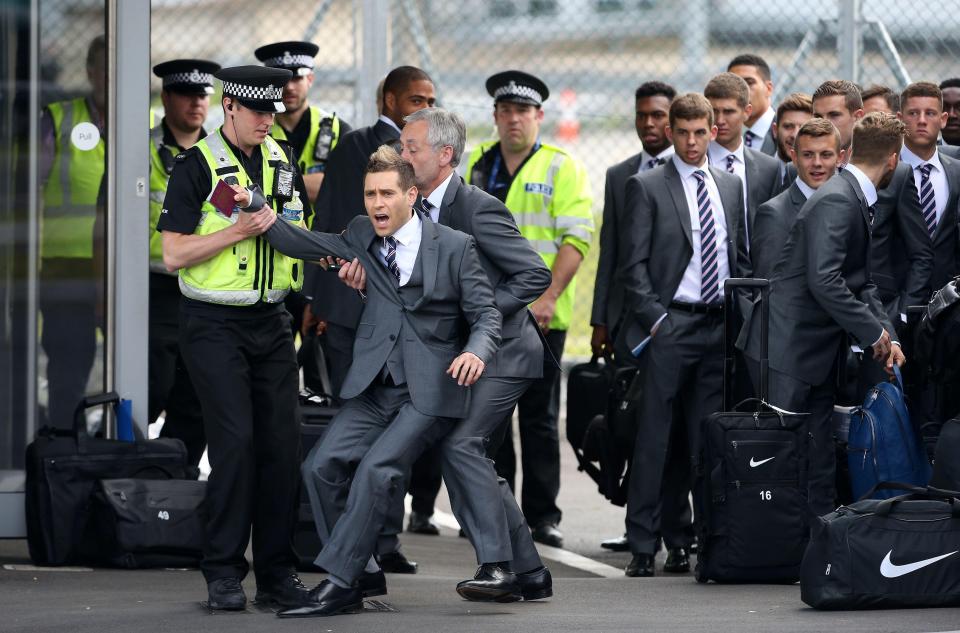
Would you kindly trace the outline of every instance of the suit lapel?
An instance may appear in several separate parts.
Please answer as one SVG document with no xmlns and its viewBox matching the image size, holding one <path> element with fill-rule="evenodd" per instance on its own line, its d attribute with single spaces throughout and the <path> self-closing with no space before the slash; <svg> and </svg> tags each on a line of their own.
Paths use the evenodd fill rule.
<svg viewBox="0 0 960 633">
<path fill-rule="evenodd" d="M 739 220 L 743 217 L 738 211 L 736 203 L 737 195 L 737 188 L 742 188 L 739 178 L 735 176 L 734 187 L 727 185 L 722 178 L 716 178 L 720 174 L 726 174 L 726 172 L 711 167 L 712 175 L 717 186 L 720 196 L 726 222 L 727 236 L 727 252 L 731 274 L 736 271 L 737 255 L 737 245 L 740 239 Z M 732 179 L 726 179 L 729 183 Z"/>
<path fill-rule="evenodd" d="M 956 223 L 957 206 L 960 199 L 960 183 L 960 162 L 941 153 L 940 158 L 947 181 L 948 191 L 947 203 L 934 236 L 934 245 L 947 238 L 952 232 L 944 228 Z"/>
<path fill-rule="evenodd" d="M 430 299 L 436 284 L 438 261 L 438 243 L 439 233 L 437 225 L 427 219 L 422 221 L 422 231 L 420 253 L 423 276 L 423 294 L 410 309 L 415 310 Z"/>
<path fill-rule="evenodd" d="M 693 248 L 692 230 L 689 210 L 683 184 L 679 173 L 671 159 L 668 163 L 664 171 L 666 184 L 685 235 L 689 243 Z"/>
<path fill-rule="evenodd" d="M 871 229 L 871 223 L 869 215 L 869 209 L 863 192 L 855 176 L 846 170 L 841 170 L 840 174 L 852 188 L 855 193 L 860 204 L 861 213 L 869 232 Z"/>
<path fill-rule="evenodd" d="M 794 217 L 798 214 L 800 210 L 805 203 L 806 199 L 795 182 L 789 186 L 790 195 L 790 201 L 794 208 Z"/>
<path fill-rule="evenodd" d="M 446 226 L 450 226 L 452 212 L 451 207 L 463 183 L 463 179 L 456 173 L 453 174 L 444 194 L 438 216 L 438 222 Z"/>
<path fill-rule="evenodd" d="M 757 163 L 750 155 L 746 148 L 744 150 L 744 156 L 747 200 L 743 201 L 746 206 L 750 224 L 752 227 L 756 214 L 757 210 L 754 198 L 754 190 L 750 184 L 760 182 Z"/>
<path fill-rule="evenodd" d="M 399 138 L 400 134 L 394 127 L 379 119 L 373 127 L 373 131 L 376 141 L 376 145 L 377 147 Z"/>
</svg>

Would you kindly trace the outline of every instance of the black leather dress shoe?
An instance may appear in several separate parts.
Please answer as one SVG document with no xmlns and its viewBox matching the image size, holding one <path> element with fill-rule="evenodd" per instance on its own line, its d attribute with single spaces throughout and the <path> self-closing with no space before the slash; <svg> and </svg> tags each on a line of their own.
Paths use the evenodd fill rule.
<svg viewBox="0 0 960 633">
<path fill-rule="evenodd" d="M 247 598 L 238 578 L 223 578 L 214 580 L 208 583 L 208 608 L 216 610 L 232 610 L 236 611 L 245 609 Z"/>
<path fill-rule="evenodd" d="M 379 556 L 379 564 L 382 571 L 386 573 L 413 574 L 417 573 L 418 563 L 408 560 L 402 552 L 396 551 Z"/>
<path fill-rule="evenodd" d="M 383 571 L 365 572 L 360 575 L 357 582 L 357 586 L 364 598 L 385 595 L 387 592 L 387 588 L 385 578 Z"/>
<path fill-rule="evenodd" d="M 279 611 L 276 616 L 283 618 L 321 617 L 349 613 L 359 613 L 363 607 L 361 591 L 357 587 L 345 588 L 340 587 L 328 580 L 324 580 L 310 592 L 312 600 L 309 604 L 300 607 Z"/>
<path fill-rule="evenodd" d="M 552 577 L 548 568 L 541 566 L 540 568 L 522 573 L 516 575 L 520 588 L 523 599 L 527 601 L 547 598 L 553 596 L 552 585 Z"/>
<path fill-rule="evenodd" d="M 668 548 L 666 560 L 664 566 L 664 571 L 670 573 L 688 573 L 690 569 L 689 557 L 686 551 L 682 548 Z"/>
<path fill-rule="evenodd" d="M 519 582 L 514 574 L 495 563 L 485 563 L 479 567 L 473 579 L 459 582 L 456 589 L 460 596 L 471 601 L 494 602 L 512 602 L 521 600 L 522 596 Z"/>
<path fill-rule="evenodd" d="M 629 577 L 652 577 L 655 575 L 654 558 L 653 554 L 634 554 L 632 559 L 625 569 L 625 575 Z"/>
<path fill-rule="evenodd" d="M 617 552 L 629 551 L 629 546 L 626 535 L 622 537 L 619 537 L 605 540 L 601 542 L 601 548 Z"/>
<path fill-rule="evenodd" d="M 286 608 L 304 606 L 311 602 L 309 590 L 304 586 L 300 578 L 295 574 L 291 574 L 276 581 L 260 585 L 259 582 L 255 599 L 258 604 L 275 605 Z"/>
<path fill-rule="evenodd" d="M 440 535 L 439 527 L 435 524 L 430 516 L 425 515 L 415 512 L 411 512 L 407 528 L 408 532 L 427 535 Z"/>
<path fill-rule="evenodd" d="M 532 537 L 534 541 L 550 546 L 558 548 L 562 548 L 563 544 L 563 536 L 555 524 L 546 523 L 537 527 L 532 530 Z"/>
</svg>

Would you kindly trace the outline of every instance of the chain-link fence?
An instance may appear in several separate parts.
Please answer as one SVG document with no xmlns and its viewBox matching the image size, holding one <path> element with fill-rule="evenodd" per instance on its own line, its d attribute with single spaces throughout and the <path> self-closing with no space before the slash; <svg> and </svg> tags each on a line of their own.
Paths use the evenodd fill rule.
<svg viewBox="0 0 960 633">
<path fill-rule="evenodd" d="M 413 64 L 426 69 L 435 80 L 442 105 L 462 113 L 470 125 L 468 147 L 493 136 L 491 100 L 483 88 L 486 76 L 509 67 L 527 70 L 545 79 L 553 95 L 546 103 L 542 139 L 568 148 L 586 164 L 593 188 L 595 217 L 600 225 L 605 168 L 642 149 L 633 129 L 633 92 L 639 83 L 655 79 L 669 82 L 682 91 L 699 90 L 739 52 L 763 55 L 773 69 L 774 101 L 793 91 L 811 92 L 823 79 L 852 78 L 864 85 L 881 83 L 899 90 L 910 80 L 938 81 L 960 73 L 956 51 L 960 38 L 960 0 L 924 4 L 903 0 L 831 0 L 744 2 L 733 0 L 479 0 L 459 3 L 425 0 L 154 0 L 152 20 L 152 62 L 178 57 L 205 57 L 224 64 L 257 63 L 251 52 L 261 44 L 288 39 L 309 39 L 321 46 L 311 100 L 337 112 L 355 126 L 373 123 L 355 117 L 365 110 L 359 96 L 373 94 L 372 86 L 364 86 L 363 57 L 372 35 L 383 45 L 388 65 Z M 570 356 L 589 353 L 589 322 L 599 227 L 593 249 L 579 271 L 574 322 L 566 347 Z M 363 33 L 374 21 L 362 11 L 388 11 L 386 33 Z M 212 106 L 210 125 L 217 124 L 222 113 Z"/>
</svg>

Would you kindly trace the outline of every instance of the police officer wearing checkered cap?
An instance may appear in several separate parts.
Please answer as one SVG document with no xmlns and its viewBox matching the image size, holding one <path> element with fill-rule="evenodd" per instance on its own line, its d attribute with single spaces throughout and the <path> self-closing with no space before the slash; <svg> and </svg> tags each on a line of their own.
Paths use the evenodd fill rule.
<svg viewBox="0 0 960 633">
<path fill-rule="evenodd" d="M 304 228 L 311 212 L 303 180 L 289 147 L 268 136 L 276 114 L 284 111 L 281 93 L 292 72 L 252 65 L 219 70 L 215 76 L 223 82 L 224 125 L 176 158 L 157 228 L 162 232 L 163 261 L 169 271 L 178 271 L 180 292 L 180 350 L 201 402 L 212 470 L 205 500 L 207 540 L 201 567 L 207 582 L 210 609 L 243 610 L 247 600 L 240 583 L 249 569 L 244 555 L 251 533 L 258 602 L 295 608 L 308 600 L 308 592 L 294 572 L 295 559 L 291 544 L 299 493 L 299 426 L 296 419 L 298 370 L 288 311 L 283 306 L 284 297 L 302 286 L 303 262 L 278 254 L 261 236 L 281 213 L 287 221 Z M 239 208 L 271 208 L 275 213 L 255 216 Z"/>
</svg>

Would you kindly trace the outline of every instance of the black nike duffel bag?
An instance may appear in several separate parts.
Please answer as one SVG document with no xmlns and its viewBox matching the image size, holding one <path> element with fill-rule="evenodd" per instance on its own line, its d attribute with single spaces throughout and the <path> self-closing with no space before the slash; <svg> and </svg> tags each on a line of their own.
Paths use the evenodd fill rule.
<svg viewBox="0 0 960 633">
<path fill-rule="evenodd" d="M 801 599 L 816 609 L 849 609 L 952 606 L 960 605 L 960 493 L 900 484 L 883 483 L 876 487 L 902 489 L 911 493 L 884 500 L 866 499 L 839 508 L 815 521 L 801 568 Z"/>
</svg>

